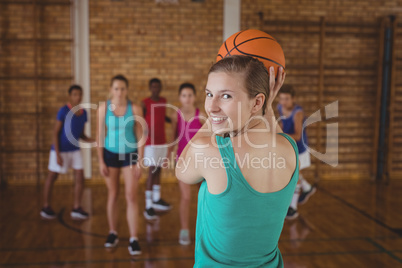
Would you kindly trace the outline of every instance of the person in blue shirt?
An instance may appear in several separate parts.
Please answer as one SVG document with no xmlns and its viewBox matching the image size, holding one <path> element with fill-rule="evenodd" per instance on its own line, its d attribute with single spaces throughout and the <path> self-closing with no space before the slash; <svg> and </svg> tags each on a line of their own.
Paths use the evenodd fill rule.
<svg viewBox="0 0 402 268">
<path fill-rule="evenodd" d="M 70 214 L 72 218 L 80 220 L 88 218 L 89 214 L 81 208 L 81 201 L 84 185 L 83 163 L 79 145 L 77 140 L 81 139 L 87 142 L 94 142 L 84 134 L 84 127 L 87 120 L 87 114 L 85 110 L 78 107 L 82 99 L 82 88 L 78 85 L 71 85 L 68 91 L 69 97 L 69 102 L 59 109 L 53 133 L 53 143 L 51 147 L 48 166 L 49 172 L 44 187 L 44 204 L 40 214 L 44 219 L 54 219 L 57 215 L 50 206 L 51 196 L 53 185 L 57 178 L 59 173 L 66 174 L 70 167 L 74 170 L 75 183 L 74 194 L 74 201 L 73 208 Z"/>
<path fill-rule="evenodd" d="M 305 129 L 303 125 L 305 117 L 302 107 L 295 103 L 295 91 L 291 85 L 284 85 L 279 92 L 279 103 L 277 107 L 280 117 L 280 122 L 283 132 L 287 134 L 295 140 L 299 151 L 300 170 L 307 168 L 311 166 L 310 154 L 307 149 L 308 145 L 308 138 Z M 299 216 L 297 209 L 298 204 L 304 204 L 316 191 L 316 187 L 309 184 L 300 172 L 299 174 L 299 182 L 296 188 L 290 207 L 289 207 L 286 219 L 292 220 Z"/>
</svg>

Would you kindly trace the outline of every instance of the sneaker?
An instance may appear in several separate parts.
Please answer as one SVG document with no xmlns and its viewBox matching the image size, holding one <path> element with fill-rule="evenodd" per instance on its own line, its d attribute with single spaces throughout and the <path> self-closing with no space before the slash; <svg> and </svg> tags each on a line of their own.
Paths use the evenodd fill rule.
<svg viewBox="0 0 402 268">
<path fill-rule="evenodd" d="M 107 248 L 115 247 L 118 243 L 118 238 L 117 234 L 113 233 L 109 233 L 109 234 L 105 243 L 104 246 Z"/>
<path fill-rule="evenodd" d="M 296 210 L 291 207 L 289 207 L 286 217 L 287 220 L 291 220 L 296 219 L 299 215 L 297 211 L 298 210 Z"/>
<path fill-rule="evenodd" d="M 89 215 L 88 213 L 84 211 L 80 206 L 79 208 L 75 209 L 72 210 L 70 214 L 72 218 L 72 219 L 79 220 L 83 220 L 88 219 Z"/>
<path fill-rule="evenodd" d="M 312 186 L 310 190 L 305 192 L 302 191 L 300 195 L 298 200 L 298 204 L 302 205 L 306 203 L 311 196 L 316 192 L 316 187 L 314 186 Z"/>
<path fill-rule="evenodd" d="M 56 214 L 49 205 L 48 207 L 44 207 L 40 212 L 40 214 L 43 218 L 48 219 L 54 219 L 56 218 Z"/>
<path fill-rule="evenodd" d="M 189 232 L 189 230 L 183 230 L 185 229 L 181 230 L 180 229 L 179 240 L 179 244 L 184 245 L 190 245 L 191 243 Z"/>
<path fill-rule="evenodd" d="M 155 211 L 152 207 L 147 209 L 144 212 L 144 217 L 148 220 L 154 220 L 158 218 L 158 217 L 155 212 Z"/>
<path fill-rule="evenodd" d="M 129 247 L 128 248 L 130 255 L 140 255 L 141 253 L 141 249 L 137 240 L 133 240 L 135 241 L 129 243 Z"/>
<path fill-rule="evenodd" d="M 171 205 L 163 200 L 164 199 L 160 199 L 156 202 L 153 202 L 153 208 L 157 210 L 164 211 L 170 210 L 171 209 Z"/>
</svg>

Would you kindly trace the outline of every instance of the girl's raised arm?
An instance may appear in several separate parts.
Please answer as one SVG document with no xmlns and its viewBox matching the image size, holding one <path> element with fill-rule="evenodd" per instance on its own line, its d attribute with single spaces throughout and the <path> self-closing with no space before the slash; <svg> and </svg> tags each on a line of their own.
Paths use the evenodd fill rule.
<svg viewBox="0 0 402 268">
<path fill-rule="evenodd" d="M 281 133 L 283 132 L 280 126 L 276 120 L 273 108 L 272 109 L 272 104 L 284 82 L 286 75 L 282 67 L 279 67 L 277 78 L 278 79 L 275 79 L 275 75 L 274 68 L 270 66 L 269 73 L 270 77 L 269 84 L 270 89 L 265 113 L 265 117 L 268 122 L 270 127 L 274 133 Z"/>
</svg>

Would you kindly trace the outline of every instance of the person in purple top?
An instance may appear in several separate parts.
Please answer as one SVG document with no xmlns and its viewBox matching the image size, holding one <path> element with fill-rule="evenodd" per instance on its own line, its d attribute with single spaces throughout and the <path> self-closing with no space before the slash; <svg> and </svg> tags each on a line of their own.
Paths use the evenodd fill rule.
<svg viewBox="0 0 402 268">
<path fill-rule="evenodd" d="M 196 93 L 194 85 L 190 83 L 183 83 L 179 88 L 179 99 L 182 106 L 175 116 L 172 116 L 172 127 L 175 139 L 177 139 L 178 145 L 176 156 L 176 161 L 189 141 L 202 126 L 206 118 L 205 114 L 199 111 L 199 109 L 195 107 Z M 179 243 L 183 245 L 188 245 L 191 243 L 189 229 L 190 196 L 191 189 L 189 185 L 179 181 L 180 191 L 181 191 L 180 212 L 180 216 L 181 228 L 179 236 Z M 173 147 L 169 147 L 169 152 L 172 152 Z"/>
<path fill-rule="evenodd" d="M 84 185 L 84 179 L 82 158 L 80 148 L 78 142 L 80 138 L 87 142 L 95 141 L 84 134 L 84 127 L 87 120 L 87 114 L 85 110 L 78 107 L 82 99 L 82 88 L 78 85 L 71 85 L 68 91 L 69 95 L 69 102 L 59 109 L 53 132 L 53 143 L 51 147 L 48 166 L 49 172 L 44 187 L 44 204 L 40 214 L 44 219 L 54 219 L 56 215 L 50 205 L 51 193 L 53 185 L 57 178 L 59 173 L 64 174 L 71 168 L 74 170 L 75 184 L 74 193 L 75 191 L 73 208 L 70 214 L 73 219 L 87 219 L 89 215 L 81 207 L 81 201 Z"/>
</svg>

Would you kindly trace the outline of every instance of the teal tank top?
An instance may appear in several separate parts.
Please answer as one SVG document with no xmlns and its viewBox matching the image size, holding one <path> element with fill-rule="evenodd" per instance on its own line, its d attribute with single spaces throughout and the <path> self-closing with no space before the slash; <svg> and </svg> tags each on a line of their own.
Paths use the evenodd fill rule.
<svg viewBox="0 0 402 268">
<path fill-rule="evenodd" d="M 236 160 L 230 138 L 216 137 L 222 159 L 225 166 L 227 177 L 227 187 L 225 191 L 217 195 L 209 193 L 205 179 L 199 188 L 196 229 L 195 262 L 194 267 L 283 267 L 282 256 L 278 248 L 278 242 L 284 223 L 285 218 L 298 180 L 299 170 L 298 152 L 296 142 L 285 134 L 279 133 L 288 139 L 294 148 L 297 162 L 296 168 L 287 186 L 278 191 L 269 193 L 260 193 L 251 187 L 242 174 Z"/>
<path fill-rule="evenodd" d="M 109 99 L 107 102 L 105 124 L 106 122 L 107 131 L 105 139 L 105 147 L 108 151 L 119 154 L 125 154 L 135 152 L 137 149 L 137 142 L 136 138 L 134 134 L 134 116 L 132 110 L 132 105 L 131 101 L 127 101 L 127 107 L 124 116 L 116 116 L 110 108 L 111 103 Z"/>
</svg>

